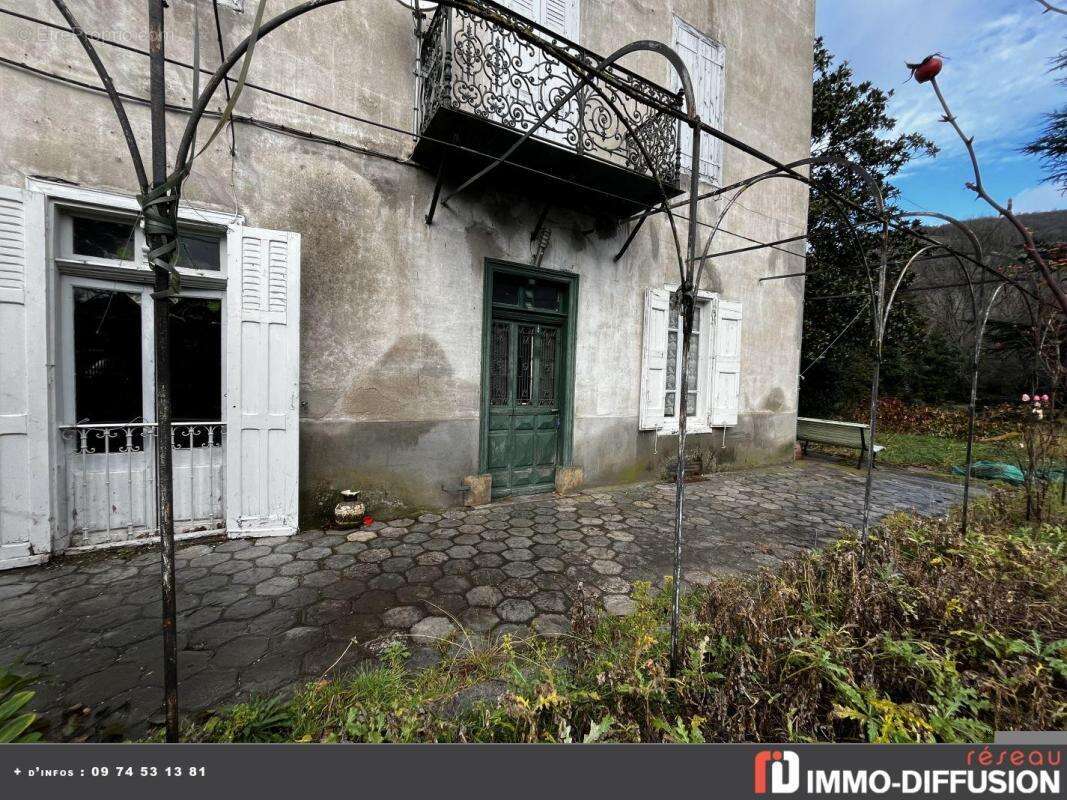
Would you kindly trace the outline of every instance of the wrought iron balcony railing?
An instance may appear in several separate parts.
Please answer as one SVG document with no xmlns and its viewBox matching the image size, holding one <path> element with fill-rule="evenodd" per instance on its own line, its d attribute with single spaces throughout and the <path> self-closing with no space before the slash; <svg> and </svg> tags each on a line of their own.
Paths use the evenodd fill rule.
<svg viewBox="0 0 1067 800">
<path fill-rule="evenodd" d="M 418 131 L 425 135 L 442 130 L 433 126 L 442 111 L 460 112 L 523 134 L 530 130 L 564 95 L 582 81 L 580 75 L 557 57 L 497 23 L 460 10 L 439 6 L 422 38 L 419 68 L 420 79 Z M 645 102 L 619 90 L 607 80 L 596 77 L 534 133 L 532 137 L 584 158 L 594 159 L 675 189 L 680 171 L 679 124 L 651 103 L 680 108 L 680 96 L 620 66 L 609 67 L 611 78 L 650 102 Z M 596 54 L 515 15 L 514 22 L 538 41 L 549 42 L 590 66 L 600 61 Z M 648 156 L 647 160 L 634 140 L 638 139 Z"/>
</svg>

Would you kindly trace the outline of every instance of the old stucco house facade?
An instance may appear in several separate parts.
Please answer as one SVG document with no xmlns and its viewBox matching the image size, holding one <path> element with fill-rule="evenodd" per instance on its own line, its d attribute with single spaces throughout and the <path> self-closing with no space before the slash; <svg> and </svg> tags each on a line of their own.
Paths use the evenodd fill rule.
<svg viewBox="0 0 1067 800">
<path fill-rule="evenodd" d="M 803 270 L 803 258 L 784 247 L 737 253 L 709 262 L 703 283 L 694 357 L 682 366 L 669 298 L 679 272 L 667 218 L 654 213 L 629 237 L 658 192 L 652 169 L 681 198 L 687 146 L 674 123 L 620 94 L 581 93 L 502 170 L 441 203 L 516 135 L 571 76 L 534 49 L 480 20 L 440 9 L 417 19 L 393 0 L 336 3 L 276 31 L 259 43 L 234 124 L 195 163 L 182 214 L 183 296 L 173 307 L 175 505 L 179 532 L 290 533 L 344 487 L 359 487 L 383 507 L 456 505 L 463 476 L 490 473 L 496 496 L 551 489 L 560 467 L 582 467 L 587 485 L 623 482 L 663 473 L 676 447 L 678 376 L 690 369 L 691 448 L 704 469 L 790 460 L 794 440 L 802 307 L 801 281 L 758 282 L 760 277 Z M 40 562 L 53 552 L 145 538 L 153 525 L 152 303 L 136 210 L 134 177 L 115 117 L 84 54 L 48 0 L 29 0 L 0 18 L 0 109 L 0 569 Z M 639 38 L 674 43 L 692 71 L 703 118 L 786 162 L 809 153 L 814 0 L 500 0 L 559 45 L 601 55 Z M 147 152 L 147 75 L 145 3 L 70 0 L 110 68 Z M 807 192 L 799 183 L 772 180 L 753 190 L 727 216 L 713 253 L 801 235 L 806 225 Z M 180 136 L 190 95 L 195 9 L 205 69 L 218 65 L 211 0 L 170 0 L 167 27 L 171 144 Z M 705 190 L 760 172 L 759 162 L 706 137 L 700 174 Z M 677 87 L 665 60 L 646 55 L 624 59 L 615 74 L 648 96 L 672 103 Z M 254 1 L 218 2 L 222 38 L 231 46 L 250 31 Z M 267 15 L 294 2 L 276 0 Z"/>
</svg>

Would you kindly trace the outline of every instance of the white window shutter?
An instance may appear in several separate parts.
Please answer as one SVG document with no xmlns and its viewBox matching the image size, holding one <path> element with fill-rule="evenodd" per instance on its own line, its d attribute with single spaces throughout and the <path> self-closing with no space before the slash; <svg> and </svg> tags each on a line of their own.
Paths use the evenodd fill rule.
<svg viewBox="0 0 1067 800">
<path fill-rule="evenodd" d="M 568 39 L 578 42 L 580 18 L 579 0 L 500 0 L 501 5 L 518 14 Z"/>
<path fill-rule="evenodd" d="M 654 430 L 664 427 L 664 400 L 667 360 L 667 349 L 670 295 L 664 289 L 649 289 L 646 293 L 645 302 L 639 416 L 639 430 Z"/>
<path fill-rule="evenodd" d="M 580 15 L 579 0 L 539 0 L 542 4 L 542 14 L 539 21 L 548 29 L 564 37 L 576 42 L 579 38 Z"/>
<path fill-rule="evenodd" d="M 27 269 L 33 256 L 43 257 L 44 237 L 43 208 L 27 200 L 40 197 L 0 185 L 0 570 L 44 562 L 51 548 L 51 512 L 48 422 L 45 269 Z"/>
<path fill-rule="evenodd" d="M 517 14 L 521 15 L 534 22 L 541 22 L 540 8 L 542 0 L 500 0 L 500 4 Z"/>
<path fill-rule="evenodd" d="M 709 85 L 708 90 L 708 116 L 704 118 L 708 123 L 719 130 L 723 130 L 725 122 L 725 65 L 726 55 L 724 46 L 710 39 L 707 40 L 708 52 Z M 722 177 L 724 146 L 722 140 L 705 133 L 708 143 L 702 142 L 702 150 L 707 152 L 709 160 L 708 175 L 712 183 L 718 186 L 722 186 Z"/>
<path fill-rule="evenodd" d="M 689 71 L 695 94 L 699 97 L 699 76 L 697 67 L 699 46 L 695 30 L 675 18 L 672 39 L 672 45 Z M 683 125 L 680 136 L 682 168 L 688 172 L 692 154 L 692 137 Z M 670 69 L 672 90 L 676 92 L 681 89 L 681 82 L 673 66 Z"/>
<path fill-rule="evenodd" d="M 715 316 L 713 350 L 714 354 L 711 379 L 711 396 L 709 426 L 735 426 L 737 422 L 740 400 L 741 325 L 742 311 L 740 303 L 718 300 L 715 304 Z"/>
<path fill-rule="evenodd" d="M 689 71 L 693 86 L 697 108 L 702 120 L 719 129 L 723 127 L 725 51 L 724 47 L 681 20 L 675 17 L 672 41 L 673 45 Z M 720 185 L 723 146 L 721 141 L 707 133 L 701 133 L 700 176 L 714 184 Z M 681 137 L 681 159 L 683 168 L 688 172 L 692 151 L 692 138 L 684 128 Z M 672 68 L 672 90 L 679 91 L 681 84 Z"/>
<path fill-rule="evenodd" d="M 232 226 L 228 238 L 228 276 L 226 306 L 226 516 L 228 533 L 232 536 L 291 534 L 297 532 L 299 419 L 299 305 L 300 237 L 297 233 Z"/>
</svg>

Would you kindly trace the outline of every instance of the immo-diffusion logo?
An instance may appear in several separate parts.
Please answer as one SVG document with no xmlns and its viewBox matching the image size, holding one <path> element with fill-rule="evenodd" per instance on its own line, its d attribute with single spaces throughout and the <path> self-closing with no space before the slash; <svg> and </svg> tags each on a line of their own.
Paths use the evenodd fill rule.
<svg viewBox="0 0 1067 800">
<path fill-rule="evenodd" d="M 775 794 L 795 793 L 799 788 L 801 781 L 799 763 L 799 757 L 796 752 L 789 750 L 761 750 L 754 757 L 754 793 L 759 794 L 768 794 L 768 774 L 770 779 L 769 784 L 769 792 Z"/>
<path fill-rule="evenodd" d="M 924 768 L 904 759 L 905 767 L 888 764 L 882 769 L 808 768 L 802 771 L 798 754 L 788 749 L 759 750 L 754 757 L 754 791 L 755 795 L 796 793 L 802 789 L 808 796 L 840 796 L 854 798 L 892 793 L 928 797 L 938 796 L 1011 795 L 1043 795 L 1062 796 L 1060 769 L 1063 750 L 1059 748 L 985 748 L 969 750 L 960 761 L 960 752 L 951 750 L 938 751 L 941 766 Z M 884 755 L 887 762 L 897 759 L 895 750 L 893 755 Z"/>
</svg>

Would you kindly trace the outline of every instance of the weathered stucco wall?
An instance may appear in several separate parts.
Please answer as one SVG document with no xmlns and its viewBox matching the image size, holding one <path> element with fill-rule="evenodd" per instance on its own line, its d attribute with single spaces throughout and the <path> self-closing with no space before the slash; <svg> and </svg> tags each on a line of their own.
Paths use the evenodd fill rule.
<svg viewBox="0 0 1067 800">
<path fill-rule="evenodd" d="M 237 126 L 237 152 L 231 159 L 227 133 L 197 162 L 184 194 L 189 202 L 220 210 L 238 210 L 254 225 L 302 232 L 301 425 L 303 512 L 313 511 L 321 488 L 355 484 L 414 505 L 443 505 L 459 499 L 440 490 L 478 468 L 482 286 L 485 258 L 531 261 L 530 233 L 542 208 L 516 193 L 470 191 L 439 211 L 433 227 L 423 223 L 434 177 L 402 161 L 411 153 L 411 138 L 249 90 L 240 100 L 239 113 L 338 139 L 394 159 L 347 151 L 243 124 Z M 574 460 L 594 484 L 632 479 L 661 470 L 675 440 L 636 430 L 644 289 L 677 279 L 673 245 L 664 219 L 645 226 L 623 260 L 612 262 L 627 230 L 605 239 L 588 232 L 593 221 L 557 208 L 547 218 L 554 235 L 543 266 L 571 270 L 581 276 L 576 358 Z M 727 52 L 726 131 L 786 161 L 806 156 L 809 148 L 813 0 L 582 0 L 581 44 L 603 53 L 638 37 L 670 41 L 672 12 L 723 43 Z M 414 49 L 411 17 L 391 0 L 365 0 L 321 9 L 271 34 L 257 48 L 250 80 L 398 128 L 412 129 Z M 757 283 L 759 276 L 801 270 L 801 258 L 766 249 L 723 259 L 708 272 L 703 287 L 744 303 L 741 418 L 736 428 L 691 439 L 707 463 L 751 463 L 791 458 L 803 295 L 799 280 Z M 136 183 L 112 109 L 100 96 L 1 65 L 0 183 L 18 186 L 30 174 L 134 193 Z M 725 228 L 763 242 L 804 232 L 807 194 L 800 184 L 778 180 L 754 188 L 727 217 Z M 73 36 L 0 16 L 0 42 L 9 58 L 94 84 L 97 79 Z M 144 5 L 83 0 L 72 7 L 92 33 L 146 47 Z M 147 96 L 146 58 L 101 45 L 120 91 Z M 191 61 L 192 2 L 172 0 L 168 16 L 168 56 Z M 762 169 L 758 161 L 727 149 L 723 179 L 728 183 Z M 189 103 L 189 71 L 171 67 L 167 93 L 174 104 Z M 251 14 L 223 10 L 223 30 L 230 44 L 248 32 Z M 209 2 L 200 3 L 205 67 L 216 65 Z M 663 84 L 669 79 L 664 61 L 649 59 L 626 63 Z M 147 108 L 129 103 L 130 113 L 147 156 Z M 32 0 L 19 7 L 23 12 L 59 22 L 49 0 Z M 747 244 L 725 233 L 717 239 L 717 251 Z M 176 112 L 168 120 L 172 146 L 184 118 Z"/>
</svg>

